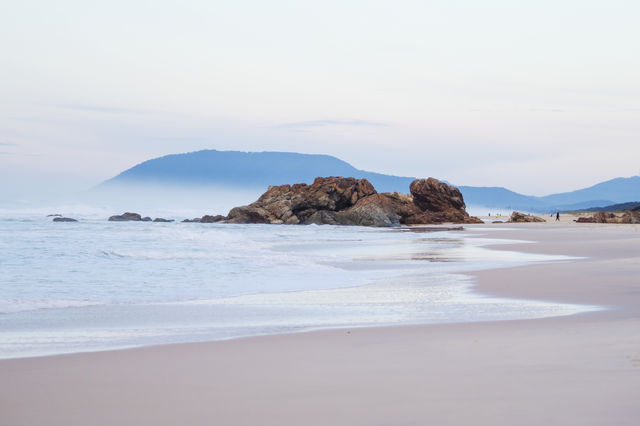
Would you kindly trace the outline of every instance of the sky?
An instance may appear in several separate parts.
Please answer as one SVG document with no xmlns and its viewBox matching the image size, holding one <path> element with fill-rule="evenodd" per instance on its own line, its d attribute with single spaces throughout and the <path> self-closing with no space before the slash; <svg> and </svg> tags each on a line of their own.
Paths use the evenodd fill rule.
<svg viewBox="0 0 640 426">
<path fill-rule="evenodd" d="M 243 1 L 118 1 L 2 1 L 0 18 L 0 197 L 6 198 L 19 193 L 83 190 L 149 158 L 204 149 L 252 151 L 287 151 L 335 155 L 361 169 L 395 175 L 442 178 L 459 185 L 502 186 L 529 195 L 543 195 L 586 187 L 607 179 L 640 174 L 640 1 L 455 1 Z"/>
</svg>

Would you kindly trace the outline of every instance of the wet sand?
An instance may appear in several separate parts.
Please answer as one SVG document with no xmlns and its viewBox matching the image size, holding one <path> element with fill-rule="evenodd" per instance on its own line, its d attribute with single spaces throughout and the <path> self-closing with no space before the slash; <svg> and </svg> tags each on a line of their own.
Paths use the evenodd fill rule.
<svg viewBox="0 0 640 426">
<path fill-rule="evenodd" d="M 467 424 L 490 425 L 636 425 L 640 416 L 640 273 L 640 230 L 636 225 L 554 224 L 502 224 L 467 227 L 473 232 L 484 233 L 483 228 L 491 228 L 490 237 L 535 240 L 535 244 L 504 245 L 504 249 L 589 257 L 565 263 L 543 264 L 473 273 L 478 281 L 477 290 L 485 294 L 607 306 L 607 310 L 579 315 L 533 320 L 324 331 L 193 344 L 170 345 L 127 350 L 0 361 L 0 425 L 67 425 L 71 424 L 202 425 L 456 425 Z"/>
</svg>

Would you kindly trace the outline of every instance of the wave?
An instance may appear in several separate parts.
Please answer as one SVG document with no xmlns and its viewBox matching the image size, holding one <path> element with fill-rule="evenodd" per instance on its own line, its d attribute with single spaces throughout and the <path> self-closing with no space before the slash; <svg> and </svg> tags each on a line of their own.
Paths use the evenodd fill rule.
<svg viewBox="0 0 640 426">
<path fill-rule="evenodd" d="M 59 299 L 37 299 L 33 300 L 25 299 L 7 299 L 3 300 L 0 300 L 0 314 L 4 314 L 29 311 L 44 309 L 54 309 L 76 307 L 94 306 L 99 305 L 104 305 L 104 303 L 102 302 L 87 300 Z"/>
</svg>

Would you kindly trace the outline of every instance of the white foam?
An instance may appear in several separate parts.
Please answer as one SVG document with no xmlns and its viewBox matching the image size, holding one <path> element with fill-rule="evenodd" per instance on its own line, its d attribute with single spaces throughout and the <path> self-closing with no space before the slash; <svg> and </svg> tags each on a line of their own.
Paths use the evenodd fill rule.
<svg viewBox="0 0 640 426">
<path fill-rule="evenodd" d="M 104 304 L 101 302 L 86 300 L 58 299 L 5 299 L 0 301 L 0 314 L 12 313 L 43 309 L 55 309 L 75 307 L 94 306 Z"/>
</svg>

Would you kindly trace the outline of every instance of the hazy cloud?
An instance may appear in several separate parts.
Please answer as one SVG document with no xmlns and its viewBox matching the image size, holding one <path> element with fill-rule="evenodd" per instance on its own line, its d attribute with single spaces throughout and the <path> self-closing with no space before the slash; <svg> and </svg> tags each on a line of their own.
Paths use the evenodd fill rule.
<svg viewBox="0 0 640 426">
<path fill-rule="evenodd" d="M 54 107 L 59 108 L 70 110 L 85 112 L 101 113 L 108 114 L 144 114 L 152 112 L 148 110 L 134 109 L 130 108 L 114 107 L 97 105 L 75 104 L 66 104 L 64 105 L 53 105 Z"/>
<path fill-rule="evenodd" d="M 43 155 L 41 154 L 37 154 L 21 153 L 4 151 L 0 151 L 0 155 L 9 156 L 29 157 L 40 157 Z"/>
<path fill-rule="evenodd" d="M 313 120 L 311 121 L 307 121 L 287 123 L 282 124 L 276 127 L 289 128 L 307 128 L 316 127 L 339 126 L 360 126 L 383 127 L 391 127 L 387 123 L 371 121 L 359 120 Z"/>
<path fill-rule="evenodd" d="M 4 142 L 0 142 L 0 146 L 16 146 L 18 145 L 14 143 Z"/>
<path fill-rule="evenodd" d="M 202 137 L 155 137 L 149 139 L 154 141 L 169 142 L 175 142 L 196 141 L 205 141 L 209 139 L 210 138 Z"/>
</svg>

